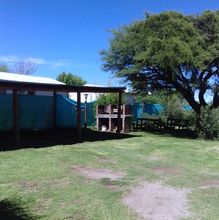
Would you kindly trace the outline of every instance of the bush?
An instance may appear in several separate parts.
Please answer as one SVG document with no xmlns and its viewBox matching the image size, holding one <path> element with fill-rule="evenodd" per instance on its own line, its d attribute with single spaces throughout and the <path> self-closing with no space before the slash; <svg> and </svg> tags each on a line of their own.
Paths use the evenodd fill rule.
<svg viewBox="0 0 219 220">
<path fill-rule="evenodd" d="M 195 127 L 196 119 L 196 115 L 194 111 L 186 108 L 184 107 L 189 105 L 188 104 L 187 102 L 186 102 L 177 95 L 173 94 L 174 95 L 169 96 L 164 106 L 164 110 L 162 111 L 157 115 L 150 115 L 146 113 L 143 114 L 142 117 L 154 119 L 159 119 L 164 123 L 168 122 L 167 121 L 167 118 L 171 118 L 180 120 L 185 121 L 188 123 L 188 127 L 192 127 L 193 128 Z"/>
<path fill-rule="evenodd" d="M 195 120 L 196 118 L 193 110 L 188 109 L 190 110 L 184 108 L 184 106 L 187 104 L 177 96 L 175 95 L 173 95 L 167 102 L 165 106 L 165 108 L 161 115 L 161 117 L 164 121 L 168 118 L 171 118 L 186 121 L 188 122 L 188 126 L 192 126 L 192 128 L 195 124 Z"/>
<path fill-rule="evenodd" d="M 200 137 L 211 140 L 219 138 L 219 108 L 215 109 L 211 109 L 210 107 L 206 107 L 201 109 L 201 113 L 199 119 L 198 127 L 197 129 L 199 137 Z"/>
<path fill-rule="evenodd" d="M 167 101 L 165 108 L 164 113 L 167 118 L 172 118 L 182 120 L 186 118 L 187 114 L 187 113 L 184 109 L 179 98 L 177 96 L 173 96 L 172 98 Z"/>
<path fill-rule="evenodd" d="M 115 104 L 118 104 L 119 100 L 118 94 L 114 93 L 107 93 L 109 94 L 104 94 L 99 97 L 96 102 L 96 105 L 104 105 L 113 104 L 111 105 Z M 124 102 L 122 99 L 122 103 Z"/>
</svg>

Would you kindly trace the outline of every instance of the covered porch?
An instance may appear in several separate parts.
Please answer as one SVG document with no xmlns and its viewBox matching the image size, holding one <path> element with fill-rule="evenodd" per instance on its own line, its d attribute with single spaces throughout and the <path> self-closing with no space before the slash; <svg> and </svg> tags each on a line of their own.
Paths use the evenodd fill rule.
<svg viewBox="0 0 219 220">
<path fill-rule="evenodd" d="M 13 121 L 13 125 L 11 137 L 13 139 L 13 143 L 14 147 L 21 147 L 21 134 L 20 136 L 21 131 L 19 123 L 19 92 L 23 91 L 27 91 L 33 93 L 37 91 L 46 91 L 53 92 L 53 113 L 52 111 L 53 117 L 53 129 L 57 129 L 56 114 L 56 94 L 59 92 L 64 92 L 66 93 L 73 92 L 77 93 L 77 98 L 76 125 L 75 136 L 78 143 L 83 141 L 82 131 L 81 118 L 82 117 L 81 110 L 81 93 L 91 92 L 96 93 L 117 93 L 119 102 L 118 103 L 118 109 L 122 108 L 121 107 L 122 101 L 122 94 L 126 87 L 103 87 L 81 86 L 72 86 L 61 84 L 54 85 L 53 84 L 26 82 L 4 81 L 0 81 L 0 91 L 8 90 L 12 90 L 12 97 Z M 121 112 L 119 110 L 117 119 L 118 121 L 118 125 L 120 125 L 121 116 Z M 117 134 L 119 134 L 121 130 L 121 126 L 117 126 Z"/>
</svg>

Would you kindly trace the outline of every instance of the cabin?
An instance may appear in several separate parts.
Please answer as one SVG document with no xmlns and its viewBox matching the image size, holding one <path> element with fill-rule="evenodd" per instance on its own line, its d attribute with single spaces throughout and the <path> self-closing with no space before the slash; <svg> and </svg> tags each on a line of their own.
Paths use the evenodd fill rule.
<svg viewBox="0 0 219 220">
<path fill-rule="evenodd" d="M 64 95 L 73 92 L 77 94 L 77 101 L 75 104 L 75 109 L 72 108 L 70 112 L 74 110 L 75 112 L 74 117 L 67 117 L 67 121 L 73 121 L 77 131 L 77 137 L 80 142 L 81 138 L 82 118 L 81 95 L 83 93 L 118 93 L 119 100 L 118 109 L 121 109 L 122 95 L 126 88 L 122 87 L 103 87 L 81 86 L 69 86 L 52 79 L 44 77 L 27 76 L 11 73 L 0 73 L 0 88 L 2 99 L 0 102 L 1 107 L 0 118 L 0 125 L 4 127 L 2 130 L 7 129 L 12 131 L 15 146 L 20 146 L 20 131 L 27 129 L 39 129 L 63 127 L 68 125 L 62 124 L 64 120 L 60 115 L 66 115 L 66 113 L 59 109 L 64 105 L 59 101 L 65 99 L 65 104 L 70 104 L 70 101 Z M 120 111 L 119 110 L 117 120 L 120 121 L 121 117 Z M 117 128 L 117 133 L 120 133 L 121 129 L 119 125 Z"/>
</svg>

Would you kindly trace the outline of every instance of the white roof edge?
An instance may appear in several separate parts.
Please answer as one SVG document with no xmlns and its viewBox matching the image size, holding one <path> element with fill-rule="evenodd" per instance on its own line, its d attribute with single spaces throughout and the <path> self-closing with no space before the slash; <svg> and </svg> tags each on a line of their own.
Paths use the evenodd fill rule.
<svg viewBox="0 0 219 220">
<path fill-rule="evenodd" d="M 83 85 L 86 86 L 99 87 L 108 87 L 104 85 L 91 84 L 87 83 L 88 84 Z"/>
<path fill-rule="evenodd" d="M 0 72 L 0 81 L 6 81 L 23 82 L 29 82 L 36 83 L 53 84 L 65 84 L 54 79 L 46 77 L 42 77 L 36 76 L 25 75 L 13 73 L 4 72 Z"/>
</svg>

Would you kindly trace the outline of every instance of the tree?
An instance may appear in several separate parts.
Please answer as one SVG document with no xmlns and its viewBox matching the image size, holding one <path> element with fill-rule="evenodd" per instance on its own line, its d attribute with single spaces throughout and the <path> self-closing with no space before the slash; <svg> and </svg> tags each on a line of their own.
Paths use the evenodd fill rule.
<svg viewBox="0 0 219 220">
<path fill-rule="evenodd" d="M 119 98 L 117 94 L 113 93 L 109 93 L 107 94 L 103 94 L 98 97 L 98 99 L 97 99 L 95 104 L 98 105 L 108 105 L 110 104 L 115 105 L 119 103 Z M 124 103 L 124 100 L 122 100 L 122 103 Z"/>
<path fill-rule="evenodd" d="M 1 64 L 0 67 L 0 72 L 9 72 L 9 69 L 7 65 L 3 64 Z"/>
<path fill-rule="evenodd" d="M 36 70 L 37 68 L 37 64 L 28 59 L 20 59 L 15 65 L 15 72 L 19 74 L 29 75 L 33 74 Z"/>
<path fill-rule="evenodd" d="M 82 86 L 86 84 L 87 83 L 86 80 L 84 80 L 80 77 L 76 75 L 69 73 L 61 72 L 63 73 L 61 73 L 57 76 L 57 80 L 64 83 L 68 85 L 78 86 Z"/>
<path fill-rule="evenodd" d="M 146 14 L 145 19 L 123 27 L 116 31 L 113 31 L 113 37 L 108 50 L 102 50 L 101 55 L 104 62 L 103 69 L 107 71 L 112 71 L 117 77 L 121 77 L 132 86 L 134 90 L 147 92 L 149 86 L 152 91 L 167 89 L 178 91 L 187 101 L 197 114 L 200 114 L 201 107 L 209 105 L 206 99 L 206 93 L 211 94 L 213 98 L 212 108 L 219 107 L 219 11 L 206 11 L 200 15 L 194 16 L 186 16 L 176 12 L 165 12 L 155 15 Z M 194 97 L 198 95 L 198 100 Z"/>
<path fill-rule="evenodd" d="M 136 97 L 136 99 L 138 102 L 142 102 L 150 104 L 159 104 L 166 105 L 166 104 L 170 98 L 171 100 L 174 95 L 174 97 L 177 96 L 179 101 L 185 105 L 189 105 L 188 104 L 182 96 L 181 94 L 180 94 L 176 91 L 164 90 L 160 90 L 162 91 L 154 91 L 150 92 L 149 90 L 148 94 L 144 94 L 138 93 Z"/>
</svg>

